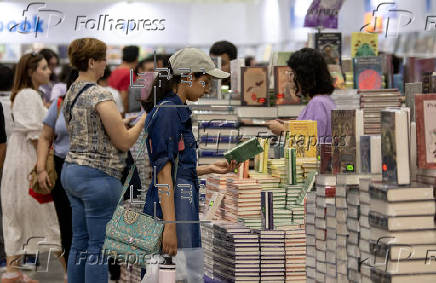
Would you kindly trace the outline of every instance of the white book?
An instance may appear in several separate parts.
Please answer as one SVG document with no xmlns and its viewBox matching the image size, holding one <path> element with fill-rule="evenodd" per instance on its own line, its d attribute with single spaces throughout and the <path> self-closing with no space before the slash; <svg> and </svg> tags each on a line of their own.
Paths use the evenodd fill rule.
<svg viewBox="0 0 436 283">
<path fill-rule="evenodd" d="M 387 202 L 376 199 L 372 199 L 370 206 L 371 211 L 372 211 L 388 216 L 413 216 L 434 215 L 436 212 L 436 206 L 434 200 L 425 201 L 395 202 Z"/>
<path fill-rule="evenodd" d="M 360 137 L 360 172 L 365 174 L 369 173 L 380 174 L 382 173 L 381 146 L 381 135 L 365 135 Z"/>
</svg>

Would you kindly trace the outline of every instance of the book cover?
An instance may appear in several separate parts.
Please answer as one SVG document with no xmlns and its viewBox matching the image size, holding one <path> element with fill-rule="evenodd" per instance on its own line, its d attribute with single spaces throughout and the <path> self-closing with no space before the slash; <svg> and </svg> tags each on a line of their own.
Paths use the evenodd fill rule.
<svg viewBox="0 0 436 283">
<path fill-rule="evenodd" d="M 354 65 L 353 69 L 354 71 L 354 85 L 356 89 L 365 90 L 370 90 L 381 89 L 383 84 L 382 71 L 382 65 L 381 58 L 377 56 L 369 56 L 365 57 L 357 57 L 353 59 Z"/>
<path fill-rule="evenodd" d="M 359 154 L 360 148 L 359 149 L 360 140 L 356 140 L 363 132 L 363 125 L 362 118 L 363 114 L 361 110 L 332 110 L 331 115 L 332 139 L 332 170 L 333 174 L 344 173 L 351 173 L 358 172 L 360 158 Z"/>
<path fill-rule="evenodd" d="M 370 33 L 354 32 L 352 33 L 351 42 L 351 54 L 354 59 L 354 57 L 365 56 L 377 56 L 378 54 L 378 34 L 376 33 Z"/>
<path fill-rule="evenodd" d="M 237 146 L 230 150 L 224 153 L 224 156 L 228 161 L 235 160 L 239 163 L 244 162 L 244 161 L 254 157 L 256 155 L 263 152 L 263 149 L 260 144 L 257 138 L 251 138 L 251 139 L 237 145 Z"/>
<path fill-rule="evenodd" d="M 408 121 L 408 113 L 399 109 L 386 109 L 381 112 L 381 125 L 382 127 L 381 134 L 382 171 L 383 181 L 386 182 L 402 184 L 410 184 L 409 152 L 409 144 Z"/>
<path fill-rule="evenodd" d="M 436 169 L 436 99 L 436 94 L 421 94 L 415 96 L 416 110 L 416 134 L 417 152 L 418 168 L 427 169 Z"/>
<path fill-rule="evenodd" d="M 320 144 L 320 174 L 331 174 L 332 172 L 332 147 L 330 143 L 323 143 L 325 144 Z"/>
<path fill-rule="evenodd" d="M 232 92 L 237 93 L 241 93 L 241 67 L 245 65 L 244 59 L 240 58 L 235 59 L 230 61 L 231 78 L 231 82 Z"/>
<path fill-rule="evenodd" d="M 296 157 L 298 158 L 307 157 L 316 158 L 317 150 L 317 122 L 309 120 L 292 120 L 285 124 L 288 125 L 289 137 L 289 142 L 288 146 L 296 148 Z"/>
<path fill-rule="evenodd" d="M 341 65 L 341 52 L 342 48 L 341 43 L 341 33 L 315 33 L 315 49 L 319 50 L 323 56 L 327 64 L 337 65 Z"/>
<path fill-rule="evenodd" d="M 416 121 L 415 118 L 415 95 L 421 93 L 423 93 L 423 86 L 421 82 L 416 82 L 418 83 L 406 83 L 405 86 L 405 95 L 406 99 L 405 101 L 406 107 L 410 107 L 411 120 L 412 122 Z"/>
<path fill-rule="evenodd" d="M 273 205 L 273 192 L 266 192 L 262 191 L 261 194 L 261 204 L 262 222 L 261 220 L 263 230 L 273 230 L 274 228 L 274 223 L 273 210 L 274 212 Z"/>
<path fill-rule="evenodd" d="M 211 78 L 210 83 L 210 87 L 209 92 L 205 97 L 209 98 L 222 99 L 221 88 L 221 81 L 222 80 L 218 79 Z M 222 62 L 221 61 L 221 56 L 210 56 L 215 65 L 216 68 L 221 69 Z"/>
<path fill-rule="evenodd" d="M 268 106 L 268 78 L 267 67 L 241 67 L 241 92 L 241 106 Z"/>
<path fill-rule="evenodd" d="M 340 65 L 333 65 L 329 64 L 328 67 L 330 74 L 334 81 L 333 84 L 335 88 L 335 89 L 339 89 L 343 90 L 346 88 L 345 83 L 345 82 L 341 69 Z"/>
<path fill-rule="evenodd" d="M 290 73 L 291 72 L 290 67 L 286 66 L 274 66 L 274 86 L 276 98 L 276 105 L 285 105 L 300 104 L 300 98 L 296 95 L 295 90 L 294 82 L 295 81 L 291 80 Z"/>
<path fill-rule="evenodd" d="M 369 136 L 360 136 L 360 154 L 361 158 L 360 173 L 370 173 L 371 171 L 371 137 Z"/>
</svg>

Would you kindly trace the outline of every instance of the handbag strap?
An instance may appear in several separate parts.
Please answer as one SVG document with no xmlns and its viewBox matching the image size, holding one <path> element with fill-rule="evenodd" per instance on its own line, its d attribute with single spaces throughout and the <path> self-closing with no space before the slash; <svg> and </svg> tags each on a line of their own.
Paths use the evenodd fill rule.
<svg viewBox="0 0 436 283">
<path fill-rule="evenodd" d="M 139 158 L 141 155 L 145 153 L 146 145 L 146 140 L 148 136 L 148 128 L 150 125 L 156 114 L 159 110 L 160 106 L 169 102 L 170 101 L 164 101 L 158 105 L 156 111 L 153 113 L 152 117 L 149 121 L 145 128 L 145 134 L 140 143 L 140 148 L 136 156 L 135 160 Z M 130 166 L 129 172 L 123 185 L 123 189 L 120 197 L 118 203 L 118 205 L 120 205 L 123 199 L 123 197 L 129 187 L 130 182 L 135 170 L 136 166 L 136 160 L 131 167 Z M 179 154 L 178 152 L 174 163 L 174 173 L 172 177 L 173 181 L 173 186 L 175 185 L 176 177 L 177 177 L 177 173 L 179 158 Z"/>
<path fill-rule="evenodd" d="M 73 100 L 70 107 L 68 113 L 69 111 L 69 117 L 68 122 L 70 122 L 72 118 L 72 112 L 71 112 L 74 106 L 77 101 L 78 97 L 85 91 L 89 88 L 95 84 L 86 84 L 78 93 L 76 96 Z"/>
</svg>

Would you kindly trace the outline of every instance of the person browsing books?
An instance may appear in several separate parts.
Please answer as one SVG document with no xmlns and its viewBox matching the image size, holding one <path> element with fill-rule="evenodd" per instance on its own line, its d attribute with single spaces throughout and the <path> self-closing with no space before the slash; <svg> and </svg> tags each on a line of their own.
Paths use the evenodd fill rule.
<svg viewBox="0 0 436 283">
<path fill-rule="evenodd" d="M 299 115 L 297 120 L 312 120 L 317 121 L 317 126 L 318 138 L 321 143 L 327 142 L 331 142 L 331 110 L 336 109 L 336 104 L 330 96 L 334 90 L 333 81 L 327 67 L 325 60 L 319 51 L 309 48 L 304 48 L 291 55 L 287 65 L 291 68 L 290 76 L 292 81 L 294 81 L 294 86 L 297 95 L 306 97 L 310 100 L 307 105 Z M 286 131 L 283 122 L 279 120 L 268 121 L 268 126 L 274 134 L 279 135 Z"/>
<path fill-rule="evenodd" d="M 199 187 L 198 176 L 211 173 L 223 174 L 234 171 L 237 166 L 235 160 L 229 163 L 225 160 L 219 161 L 211 165 L 197 166 L 197 144 L 192 131 L 191 109 L 186 106 L 186 101 L 196 101 L 208 91 L 211 78 L 221 79 L 229 77 L 229 73 L 217 69 L 209 56 L 199 49 L 187 48 L 178 51 L 170 57 L 169 79 L 159 77 L 153 82 L 156 89 L 156 102 L 153 94 L 142 104 L 147 114 L 145 126 L 148 132 L 146 143 L 151 165 L 154 170 L 153 180 L 147 192 L 144 213 L 168 221 L 191 221 L 187 223 L 165 223 L 162 242 L 162 252 L 171 256 L 175 256 L 176 268 L 176 280 L 187 280 L 184 282 L 203 282 L 203 252 L 201 248 L 201 239 L 199 217 Z M 191 72 L 182 74 L 184 68 L 190 68 Z M 161 185 L 157 187 L 155 181 Z M 175 184 L 172 176 L 175 175 Z"/>
</svg>

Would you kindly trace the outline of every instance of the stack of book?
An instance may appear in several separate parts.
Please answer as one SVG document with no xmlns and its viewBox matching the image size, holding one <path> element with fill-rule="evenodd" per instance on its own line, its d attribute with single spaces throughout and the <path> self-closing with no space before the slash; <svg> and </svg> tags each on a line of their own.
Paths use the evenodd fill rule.
<svg viewBox="0 0 436 283">
<path fill-rule="evenodd" d="M 336 109 L 359 109 L 360 107 L 360 98 L 355 89 L 348 89 L 346 90 L 335 90 L 331 96 L 330 96 L 334 101 L 336 105 Z"/>
<path fill-rule="evenodd" d="M 214 265 L 213 269 L 214 273 L 214 278 L 227 282 L 260 282 L 260 256 L 259 235 L 255 233 L 251 233 L 250 229 L 237 224 L 231 224 L 219 223 L 214 226 L 213 253 L 214 251 Z"/>
<path fill-rule="evenodd" d="M 262 192 L 263 191 L 273 192 L 273 198 L 274 208 L 277 209 L 284 209 L 286 205 L 286 189 L 282 186 L 280 184 L 280 178 L 274 177 L 270 175 L 266 175 L 264 176 L 260 176 L 256 177 L 257 182 L 259 183 L 262 188 Z"/>
<path fill-rule="evenodd" d="M 227 211 L 232 217 L 232 219 L 236 222 L 238 218 L 251 218 L 260 217 L 260 193 L 262 189 L 260 185 L 253 179 L 239 179 L 227 178 L 227 192 L 224 201 L 225 208 L 230 210 Z"/>
<path fill-rule="evenodd" d="M 336 177 L 333 175 L 317 175 L 316 178 L 316 202 L 315 225 L 316 249 L 316 280 L 318 281 L 325 282 L 326 278 L 327 270 L 327 265 L 328 261 L 326 257 L 327 247 L 327 237 L 326 214 L 326 210 L 327 204 L 334 204 L 335 199 L 336 181 Z"/>
<path fill-rule="evenodd" d="M 293 221 L 293 211 L 289 209 L 275 209 L 275 207 L 273 212 L 274 222 L 274 227 L 281 229 L 284 227 L 295 224 L 301 224 L 302 221 L 297 222 Z"/>
<path fill-rule="evenodd" d="M 307 282 L 315 282 L 316 278 L 316 249 L 315 226 L 316 202 L 316 192 L 308 192 L 306 200 L 305 230 L 306 234 L 306 272 Z"/>
<path fill-rule="evenodd" d="M 259 237 L 260 251 L 260 282 L 283 282 L 285 279 L 285 231 L 275 230 L 258 230 Z"/>
<path fill-rule="evenodd" d="M 302 205 L 294 205 L 290 207 L 290 209 L 292 213 L 292 222 L 298 224 L 304 224 L 304 206 Z"/>
<path fill-rule="evenodd" d="M 370 238 L 370 228 L 369 221 L 370 203 L 369 186 L 372 181 L 381 181 L 381 175 L 373 174 L 375 175 L 361 175 L 359 182 L 359 212 L 360 236 L 359 240 L 360 262 L 360 269 L 361 281 L 362 283 L 371 282 L 370 278 L 371 268 L 371 261 Z"/>
<path fill-rule="evenodd" d="M 290 209 L 290 207 L 298 203 L 297 202 L 297 201 L 302 192 L 303 188 L 303 184 L 301 182 L 300 184 L 294 185 L 284 185 L 284 187 L 286 191 L 286 208 L 289 209 Z"/>
<path fill-rule="evenodd" d="M 206 192 L 206 204 L 210 204 L 211 200 L 217 199 L 217 195 L 221 195 L 221 199 L 226 197 L 227 188 L 226 183 L 227 185 L 227 178 L 230 176 L 235 176 L 232 174 L 221 175 L 217 174 L 210 174 L 207 179 Z M 226 218 L 226 213 L 225 209 L 224 204 L 221 200 L 216 211 L 213 219 L 222 220 Z"/>
<path fill-rule="evenodd" d="M 360 259 L 359 242 L 360 223 L 359 222 L 359 205 L 360 201 L 359 186 L 359 175 L 354 174 L 352 175 L 338 175 L 337 180 L 338 186 L 345 187 L 346 198 L 347 202 L 347 229 L 348 233 L 347 246 L 347 255 L 348 277 L 349 282 L 360 282 L 360 274 L 359 263 Z"/>
<path fill-rule="evenodd" d="M 435 210 L 435 203 L 433 187 L 426 185 L 414 183 L 410 185 L 403 185 L 371 183 L 369 191 L 371 199 L 369 222 L 371 226 L 371 247 L 376 265 L 371 271 L 371 280 L 378 282 L 436 282 L 436 263 L 431 259 L 436 249 L 436 228 L 434 220 Z"/>
<path fill-rule="evenodd" d="M 271 176 L 276 178 L 280 178 L 280 183 L 284 184 L 287 182 L 287 178 L 285 164 L 285 159 L 283 158 L 279 158 L 281 159 L 269 159 L 268 162 L 268 172 Z"/>
<path fill-rule="evenodd" d="M 297 228 L 299 229 L 287 230 L 285 236 L 285 245 L 286 267 L 285 265 L 286 273 L 286 282 L 305 282 L 306 278 L 306 237 L 305 232 L 303 228 Z"/>
<path fill-rule="evenodd" d="M 336 197 L 335 201 L 336 209 L 336 260 L 337 278 L 338 282 L 347 282 L 348 278 L 348 273 L 347 271 L 348 267 L 347 244 L 348 231 L 347 226 L 348 211 L 347 210 L 347 201 L 346 186 L 343 184 L 336 184 Z"/>
<path fill-rule="evenodd" d="M 379 90 L 359 90 L 360 98 L 360 106 L 363 110 L 364 122 L 364 135 L 376 134 L 380 134 L 381 130 L 381 119 L 380 111 L 387 107 L 397 107 L 401 106 L 401 93 L 396 89 L 383 89 Z"/>
<path fill-rule="evenodd" d="M 319 169 L 319 164 L 316 158 L 300 158 L 298 159 L 297 160 L 297 165 L 301 163 L 302 170 L 303 174 L 303 181 L 308 177 L 311 172 L 316 171 Z M 298 173 L 297 171 L 297 175 L 298 177 Z"/>
<path fill-rule="evenodd" d="M 336 282 L 336 276 L 337 272 L 336 267 L 336 248 L 337 244 L 336 231 L 336 208 L 335 204 L 328 203 L 326 206 L 326 224 L 327 228 L 326 243 L 326 257 L 327 261 L 326 268 L 326 275 L 325 282 Z"/>
<path fill-rule="evenodd" d="M 416 180 L 417 182 L 434 186 L 436 186 L 436 170 L 434 169 L 417 169 Z"/>
<path fill-rule="evenodd" d="M 212 279 L 214 279 L 214 274 L 213 270 L 214 262 L 213 241 L 214 235 L 214 231 L 213 224 L 210 222 L 202 222 L 200 226 L 201 230 L 201 241 L 202 247 L 204 251 L 204 272 L 206 276 Z"/>
</svg>

